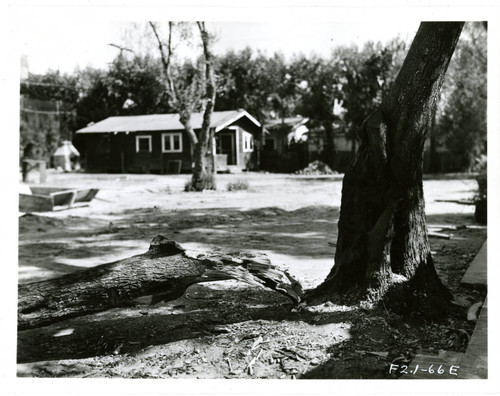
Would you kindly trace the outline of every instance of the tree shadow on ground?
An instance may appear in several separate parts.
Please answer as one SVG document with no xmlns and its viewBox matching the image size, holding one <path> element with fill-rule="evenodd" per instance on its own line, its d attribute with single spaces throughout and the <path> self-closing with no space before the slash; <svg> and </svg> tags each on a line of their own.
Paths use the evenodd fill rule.
<svg viewBox="0 0 500 396">
<path fill-rule="evenodd" d="M 230 345 L 238 344 L 232 336 L 236 325 L 250 321 L 257 329 L 259 321 L 272 321 L 272 327 L 278 323 L 289 327 L 289 334 L 277 335 L 274 349 L 288 345 L 286 339 L 296 333 L 294 325 L 307 324 L 306 331 L 314 336 L 314 331 L 324 325 L 347 325 L 349 337 L 325 341 L 327 358 L 318 363 L 288 359 L 300 368 L 297 375 L 301 378 L 388 378 L 387 366 L 395 356 L 427 347 L 438 348 L 446 345 L 447 340 L 443 338 L 455 324 L 417 323 L 379 311 L 315 312 L 311 311 L 293 312 L 290 303 L 281 295 L 266 290 L 242 288 L 215 293 L 206 285 L 196 285 L 188 290 L 188 295 L 201 288 L 209 288 L 212 296 L 195 302 L 185 297 L 165 305 L 112 310 L 18 333 L 18 363 L 45 360 L 78 359 L 108 355 L 136 354 L 151 347 L 165 345 L 183 340 L 196 340 L 207 343 L 220 343 L 223 338 Z M 335 224 L 338 218 L 338 208 L 313 206 L 290 212 L 275 208 L 267 208 L 250 211 L 216 208 L 197 210 L 196 214 L 189 210 L 165 211 L 150 209 L 123 213 L 123 219 L 110 227 L 90 229 L 82 236 L 95 236 L 96 240 L 105 236 L 108 244 L 102 251 L 124 246 L 118 241 L 143 240 L 146 245 L 155 234 L 162 234 L 183 243 L 193 241 L 228 249 L 240 249 L 273 250 L 299 257 L 310 256 L 315 253 L 334 258 L 331 243 L 336 240 Z M 485 228 L 462 228 L 449 231 L 454 236 L 449 240 L 431 239 L 431 247 L 439 275 L 448 286 L 456 290 L 468 264 L 484 239 Z M 457 226 L 474 224 L 473 216 L 459 213 L 427 216 L 428 225 L 435 224 Z M 69 256 L 81 257 L 78 246 L 69 245 Z M 73 329 L 72 334 L 56 336 L 58 332 L 67 329 Z M 217 330 L 221 325 L 229 328 L 228 332 Z M 206 229 L 225 231 L 207 234 Z M 288 374 L 292 373 L 285 367 L 278 368 Z"/>
<path fill-rule="evenodd" d="M 19 260 L 20 267 L 27 266 L 66 273 L 80 268 L 112 261 L 113 254 L 120 258 L 137 253 L 138 248 L 144 246 L 145 250 L 152 238 L 159 234 L 182 243 L 193 244 L 203 249 L 252 250 L 272 252 L 294 258 L 318 258 L 327 260 L 333 257 L 336 234 L 336 221 L 338 217 L 338 208 L 327 206 L 311 206 L 292 211 L 287 211 L 273 207 L 249 210 L 243 210 L 236 208 L 214 208 L 194 210 L 163 210 L 156 208 L 148 208 L 136 210 L 127 210 L 113 214 L 118 220 L 108 223 L 88 221 L 88 226 L 84 229 L 78 229 L 80 221 L 77 217 L 65 219 L 54 224 L 53 219 L 42 216 L 31 216 L 20 220 L 20 228 L 29 232 L 32 224 L 38 227 L 43 227 L 44 231 L 37 234 L 35 244 L 24 239 L 24 234 L 20 233 Z M 85 263 L 87 257 L 90 265 Z M 107 262 L 102 260 L 111 257 Z M 29 281 L 29 277 L 22 282 Z"/>
<path fill-rule="evenodd" d="M 466 320 L 468 306 L 485 299 L 485 292 L 480 290 L 472 290 L 459 283 L 486 238 L 486 227 L 478 226 L 471 214 L 457 213 L 453 214 L 427 215 L 427 225 L 440 230 L 450 238 L 430 238 L 430 245 L 436 270 L 444 285 L 452 292 L 454 299 L 449 315 L 432 318 L 409 314 L 415 311 L 408 310 L 400 316 L 391 311 L 387 311 L 384 304 L 380 304 L 369 316 L 381 322 L 372 326 L 369 317 L 363 318 L 364 323 L 357 322 L 356 317 L 352 318 L 352 342 L 344 343 L 340 346 L 334 344 L 329 350 L 331 357 L 299 377 L 305 379 L 331 379 L 398 378 L 412 373 L 401 372 L 401 361 L 408 365 L 416 354 L 422 351 L 430 355 L 436 355 L 441 350 L 463 353 L 474 328 L 474 324 Z M 391 363 L 396 359 L 399 363 L 391 367 Z M 440 378 L 454 379 L 453 375 Z M 465 333 L 469 336 L 461 338 Z"/>
<path fill-rule="evenodd" d="M 177 241 L 208 244 L 229 249 L 248 249 L 271 250 L 277 253 L 298 256 L 332 255 L 332 245 L 336 238 L 336 224 L 339 212 L 338 208 L 329 206 L 311 206 L 292 211 L 287 211 L 274 207 L 249 210 L 243 210 L 235 208 L 212 208 L 196 210 L 179 210 L 165 211 L 159 210 L 125 211 L 118 216 L 122 219 L 113 224 L 120 230 L 115 233 L 115 238 L 137 237 L 138 234 L 147 235 L 151 238 L 158 234 Z"/>
<path fill-rule="evenodd" d="M 292 311 L 293 305 L 285 297 L 267 290 L 257 290 L 245 286 L 215 291 L 206 285 L 196 285 L 188 289 L 185 296 L 177 300 L 152 306 L 139 306 L 121 309 L 115 309 L 93 315 L 68 320 L 48 326 L 18 332 L 18 364 L 46 360 L 79 359 L 110 354 L 133 354 L 150 347 L 197 338 L 207 343 L 216 342 L 219 335 L 228 336 L 231 331 L 224 326 L 251 321 L 267 321 L 287 323 L 302 322 L 317 326 L 348 321 L 353 312 L 335 312 L 316 314 L 309 312 Z"/>
<path fill-rule="evenodd" d="M 401 317 L 378 310 L 365 310 L 355 307 L 342 310 L 327 304 L 318 309 L 292 310 L 292 306 L 284 297 L 270 291 L 238 286 L 215 288 L 211 285 L 194 285 L 181 299 L 165 304 L 111 310 L 102 313 L 69 320 L 49 326 L 18 332 L 18 363 L 38 362 L 30 371 L 25 370 L 23 376 L 105 376 L 129 377 L 126 366 L 134 366 L 134 377 L 149 377 L 145 362 L 156 366 L 181 367 L 176 351 L 180 348 L 185 359 L 208 361 L 220 371 L 228 373 L 226 359 L 231 358 L 234 366 L 244 367 L 260 348 L 263 352 L 255 368 L 256 377 L 280 378 L 293 376 L 305 379 L 331 379 L 396 378 L 389 371 L 391 361 L 398 356 L 407 357 L 422 348 L 445 344 L 445 331 L 451 323 L 429 324 Z M 230 378 L 253 378 L 244 371 Z M 205 375 L 201 364 L 197 375 Z M 205 352 L 216 349 L 217 355 Z M 71 369 L 76 363 L 80 368 Z M 117 367 L 112 373 L 110 367 Z M 217 379 L 226 375 L 218 374 Z"/>
</svg>

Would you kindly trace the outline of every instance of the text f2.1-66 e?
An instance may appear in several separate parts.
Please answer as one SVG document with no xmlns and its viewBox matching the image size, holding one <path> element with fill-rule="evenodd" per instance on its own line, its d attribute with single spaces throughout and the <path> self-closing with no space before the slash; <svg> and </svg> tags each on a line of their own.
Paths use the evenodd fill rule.
<svg viewBox="0 0 500 396">
<path fill-rule="evenodd" d="M 407 374 L 414 375 L 418 372 L 424 372 L 429 374 L 442 375 L 447 375 L 457 376 L 459 367 L 454 365 L 449 366 L 433 364 L 424 367 L 417 364 L 414 368 L 406 365 L 390 364 L 389 370 L 389 374 L 397 374 L 395 373 L 403 374 Z"/>
</svg>

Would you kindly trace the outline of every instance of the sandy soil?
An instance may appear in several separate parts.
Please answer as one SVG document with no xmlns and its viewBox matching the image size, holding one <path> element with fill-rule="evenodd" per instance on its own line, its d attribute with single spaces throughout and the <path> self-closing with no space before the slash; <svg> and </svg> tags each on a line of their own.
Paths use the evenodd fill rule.
<svg viewBox="0 0 500 396">
<path fill-rule="evenodd" d="M 149 306 L 147 298 L 139 300 L 136 307 L 108 311 L 18 333 L 18 375 L 42 377 L 245 378 L 387 378 L 390 361 L 401 355 L 410 356 L 418 351 L 465 350 L 467 341 L 457 336 L 457 328 L 470 333 L 474 327 L 463 318 L 445 319 L 437 324 L 399 317 L 384 311 L 366 311 L 354 306 L 321 305 L 296 312 L 285 297 L 264 289 L 254 289 L 233 281 L 192 286 L 180 300 Z M 307 288 L 314 287 L 324 279 L 333 264 L 341 193 L 341 176 L 300 176 L 261 174 L 219 175 L 217 192 L 183 193 L 183 186 L 189 176 L 60 174 L 50 173 L 48 185 L 101 188 L 98 195 L 89 205 L 42 214 L 21 216 L 19 220 L 19 283 L 25 283 L 47 279 L 146 251 L 152 238 L 159 234 L 176 240 L 189 249 L 206 250 L 247 250 L 267 253 L 272 262 L 286 268 Z M 486 237 L 486 228 L 474 223 L 473 206 L 442 201 L 451 200 L 471 200 L 476 183 L 471 179 L 451 177 L 424 181 L 429 229 L 462 226 L 457 230 L 445 230 L 451 239 L 430 239 L 438 272 L 464 310 L 482 297 L 479 292 L 460 288 L 459 281 Z M 245 178 L 251 187 L 245 191 L 227 192 L 227 183 Z"/>
</svg>

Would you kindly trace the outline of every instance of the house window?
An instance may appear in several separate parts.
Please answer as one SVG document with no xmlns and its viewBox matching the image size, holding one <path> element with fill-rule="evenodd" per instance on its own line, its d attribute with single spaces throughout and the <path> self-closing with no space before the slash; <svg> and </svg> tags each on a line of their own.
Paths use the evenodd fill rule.
<svg viewBox="0 0 500 396">
<path fill-rule="evenodd" d="M 254 144 L 253 135 L 247 132 L 243 132 L 243 151 L 246 152 L 252 152 L 254 149 Z"/>
<path fill-rule="evenodd" d="M 150 136 L 146 136 L 142 135 L 144 136 L 136 136 L 136 152 L 138 153 L 151 152 L 152 150 L 152 137 Z"/>
<path fill-rule="evenodd" d="M 182 140 L 182 133 L 164 133 L 166 134 L 162 134 L 162 152 L 167 153 L 178 152 L 182 152 L 183 147 Z"/>
</svg>

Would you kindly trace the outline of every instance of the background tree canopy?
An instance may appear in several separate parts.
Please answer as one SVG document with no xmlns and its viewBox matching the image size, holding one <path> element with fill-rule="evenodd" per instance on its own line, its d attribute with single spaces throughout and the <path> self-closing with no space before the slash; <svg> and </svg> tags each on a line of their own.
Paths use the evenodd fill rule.
<svg viewBox="0 0 500 396">
<path fill-rule="evenodd" d="M 358 128 L 369 113 L 379 105 L 390 88 L 410 45 L 397 37 L 385 44 L 368 42 L 361 49 L 355 46 L 334 48 L 328 57 L 297 55 L 287 60 L 280 52 L 269 56 L 248 48 L 237 52 L 232 51 L 216 56 L 215 62 L 217 87 L 215 111 L 243 108 L 261 121 L 298 115 L 309 118 L 310 128 L 325 128 L 325 158 L 334 150 L 334 134 L 343 132 L 350 141 L 356 141 Z M 52 103 L 52 115 L 39 113 L 34 122 L 29 107 L 22 106 L 20 152 L 30 144 L 44 148 L 42 156 L 48 159 L 61 140 L 71 139 L 74 131 L 90 123 L 99 121 L 110 116 L 175 112 L 169 105 L 160 63 L 156 52 L 150 51 L 152 55 L 121 51 L 106 70 L 89 68 L 79 69 L 67 76 L 51 70 L 43 75 L 30 74 L 21 84 L 22 100 L 34 100 Z M 434 148 L 446 147 L 459 164 L 460 170 L 469 170 L 478 156 L 486 153 L 486 76 L 487 66 L 486 57 L 487 31 L 481 23 L 468 23 L 465 28 L 449 67 L 431 134 Z M 202 61 L 178 60 L 173 65 L 173 75 L 180 86 L 191 87 L 203 78 L 203 65 Z"/>
<path fill-rule="evenodd" d="M 444 84 L 436 117 L 436 126 L 433 132 L 437 135 L 437 142 L 447 147 L 457 158 L 462 169 L 468 170 L 474 165 L 475 159 L 486 153 L 487 139 L 486 111 L 487 105 L 487 33 L 483 25 L 479 23 L 466 24 L 449 67 Z"/>
</svg>

